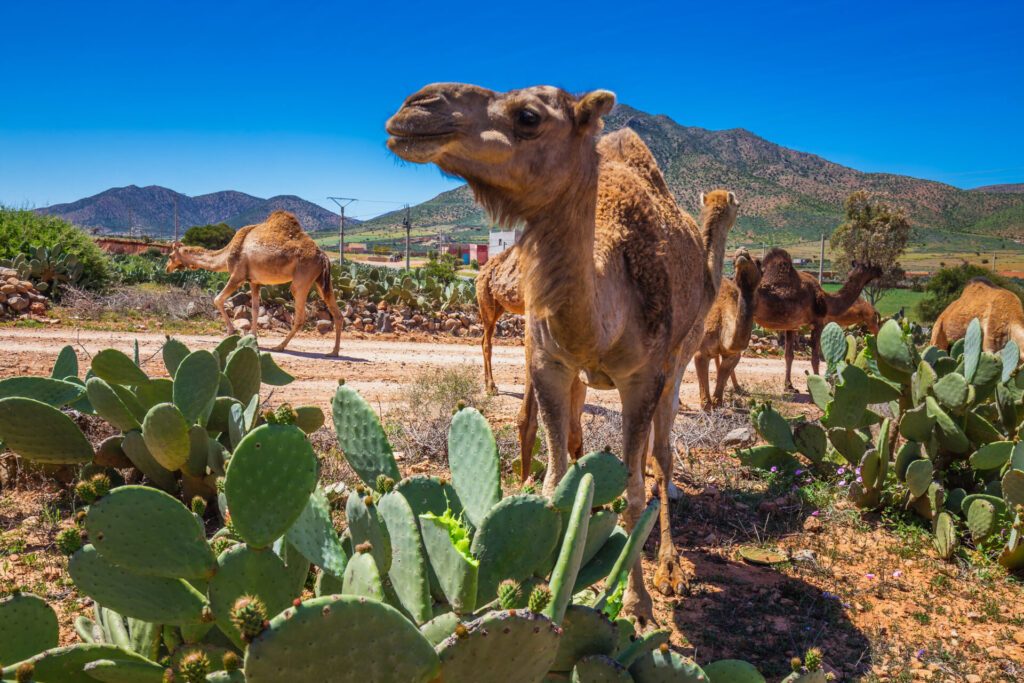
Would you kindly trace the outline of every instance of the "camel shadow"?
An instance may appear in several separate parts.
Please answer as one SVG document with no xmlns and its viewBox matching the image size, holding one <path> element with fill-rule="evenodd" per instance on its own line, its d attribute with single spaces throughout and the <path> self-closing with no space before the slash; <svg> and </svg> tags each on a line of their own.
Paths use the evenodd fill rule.
<svg viewBox="0 0 1024 683">
<path fill-rule="evenodd" d="M 332 356 L 322 353 L 300 351 L 287 349 L 283 350 L 261 349 L 261 351 L 268 351 L 274 354 L 281 354 L 310 359 L 328 360 L 333 362 L 342 361 L 356 363 L 371 363 L 369 359 L 341 355 L 337 356 Z"/>
<path fill-rule="evenodd" d="M 847 607 L 837 597 L 801 580 L 772 569 L 729 560 L 719 555 L 687 550 L 681 553 L 695 565 L 697 578 L 692 585 L 694 593 L 683 600 L 672 614 L 673 625 L 692 647 L 687 653 L 702 662 L 724 659 L 743 659 L 751 662 L 765 675 L 776 680 L 791 672 L 790 659 L 803 656 L 810 647 L 821 648 L 827 664 L 853 678 L 871 669 L 871 651 L 869 639 L 846 616 Z"/>
<path fill-rule="evenodd" d="M 619 411 L 615 411 L 598 405 L 590 404 L 584 404 L 583 411 L 585 415 L 605 417 L 616 416 L 620 415 Z M 502 391 L 498 390 L 497 396 L 506 396 L 517 399 L 521 401 L 525 398 L 523 392 L 507 391 Z"/>
</svg>

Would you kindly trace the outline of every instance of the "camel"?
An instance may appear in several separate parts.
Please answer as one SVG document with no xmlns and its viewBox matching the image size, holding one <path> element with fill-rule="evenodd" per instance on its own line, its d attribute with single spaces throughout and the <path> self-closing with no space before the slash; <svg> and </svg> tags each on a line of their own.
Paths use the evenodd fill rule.
<svg viewBox="0 0 1024 683">
<path fill-rule="evenodd" d="M 939 316 L 932 329 L 931 344 L 946 351 L 953 342 L 964 337 L 972 319 L 978 318 L 983 332 L 983 351 L 998 352 L 1011 340 L 1016 343 L 1024 361 L 1024 309 L 1017 295 L 983 277 L 976 277 L 969 282 L 958 299 L 952 302 Z"/>
<path fill-rule="evenodd" d="M 727 380 L 731 377 L 735 388 L 739 389 L 735 374 L 735 369 L 750 341 L 753 322 L 756 291 L 761 280 L 761 270 L 759 262 L 750 256 L 746 249 L 740 248 L 734 255 L 734 276 L 732 280 L 723 279 L 718 296 L 705 321 L 705 332 L 700 347 L 693 358 L 699 386 L 701 406 L 707 410 L 721 405 Z M 716 383 L 713 396 L 709 389 L 709 365 L 713 358 L 716 365 Z"/>
<path fill-rule="evenodd" d="M 306 302 L 310 289 L 315 286 L 330 313 L 335 329 L 335 344 L 330 356 L 338 356 L 343 319 L 333 292 L 330 259 L 302 229 L 296 217 L 288 212 L 279 210 L 272 212 L 265 222 L 240 228 L 227 246 L 218 250 L 209 250 L 199 247 L 174 244 L 166 267 L 167 273 L 191 268 L 230 273 L 228 282 L 214 300 L 227 328 L 228 334 L 235 334 L 235 328 L 225 309 L 225 301 L 247 280 L 251 290 L 252 335 L 257 335 L 261 286 L 289 283 L 294 302 L 295 312 L 291 329 L 284 339 L 274 350 L 282 352 L 306 320 Z"/>
<path fill-rule="evenodd" d="M 517 246 L 513 246 L 489 260 L 481 269 L 476 279 L 476 289 L 479 314 L 483 332 L 482 345 L 486 391 L 490 394 L 496 394 L 498 390 L 494 381 L 491 363 L 494 331 L 502 314 L 506 312 L 521 315 L 525 313 Z M 525 483 L 531 474 L 532 459 L 537 430 L 537 405 L 528 368 L 524 384 L 523 398 L 517 422 L 521 455 L 521 480 Z M 583 454 L 583 443 L 581 417 L 586 395 L 586 387 L 578 381 L 573 390 L 573 414 L 577 417 L 569 423 L 568 450 L 573 459 L 579 459 Z"/>
<path fill-rule="evenodd" d="M 598 89 L 577 98 L 555 87 L 540 86 L 500 93 L 468 84 L 432 84 L 410 96 L 386 125 L 389 149 L 408 162 L 436 164 L 443 171 L 466 179 L 476 199 L 499 225 L 523 224 L 519 248 L 528 331 L 527 361 L 550 454 L 542 490 L 550 495 L 566 471 L 568 426 L 573 418 L 572 389 L 579 377 L 591 388 L 619 391 L 623 418 L 623 457 L 629 473 L 624 522 L 632 530 L 646 505 L 644 470 L 648 434 L 654 427 L 653 451 L 659 482 L 661 542 L 654 586 L 664 594 L 681 593 L 687 581 L 673 544 L 669 494 L 673 463 L 670 432 L 678 407 L 678 392 L 683 372 L 703 334 L 703 320 L 718 292 L 726 235 L 702 233 L 693 219 L 678 208 L 651 152 L 633 130 L 623 129 L 598 140 L 604 115 L 614 106 L 615 94 Z M 639 559 L 631 572 L 623 606 L 642 620 L 654 618 Z M 721 204 L 736 200 L 730 192 L 711 192 L 709 201 Z"/>
<path fill-rule="evenodd" d="M 828 319 L 834 319 L 843 314 L 858 300 L 864 287 L 868 282 L 881 276 L 883 270 L 875 265 L 853 262 L 846 281 L 837 293 L 826 293 L 813 275 L 795 270 L 790 254 L 782 248 L 772 248 L 762 260 L 762 279 L 755 298 L 755 322 L 768 330 L 785 331 L 785 356 L 786 360 L 785 391 L 797 393 L 790 380 L 796 336 L 802 326 L 811 326 L 811 360 L 814 373 L 818 374 L 820 361 L 820 334 Z"/>
<path fill-rule="evenodd" d="M 856 325 L 865 327 L 870 334 L 877 334 L 880 327 L 880 316 L 874 307 L 865 299 L 861 297 L 846 311 L 836 316 L 827 316 L 824 323 L 835 322 L 841 327 L 846 328 Z"/>
</svg>

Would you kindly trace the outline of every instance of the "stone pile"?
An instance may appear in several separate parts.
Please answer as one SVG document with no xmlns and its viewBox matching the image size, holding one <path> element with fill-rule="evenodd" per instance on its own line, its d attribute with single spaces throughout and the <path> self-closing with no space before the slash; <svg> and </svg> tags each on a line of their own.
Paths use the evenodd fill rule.
<svg viewBox="0 0 1024 683">
<path fill-rule="evenodd" d="M 48 298 L 37 290 L 31 281 L 20 279 L 16 270 L 8 268 L 0 268 L 0 319 L 7 318 L 17 318 L 46 315 L 49 304 Z"/>
</svg>

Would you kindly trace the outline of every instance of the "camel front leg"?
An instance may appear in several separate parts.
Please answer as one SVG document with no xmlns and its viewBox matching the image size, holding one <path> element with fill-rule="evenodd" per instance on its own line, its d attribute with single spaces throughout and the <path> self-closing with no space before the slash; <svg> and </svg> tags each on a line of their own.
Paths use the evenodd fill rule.
<svg viewBox="0 0 1024 683">
<path fill-rule="evenodd" d="M 306 320 L 306 304 L 310 288 L 309 284 L 302 286 L 293 283 L 291 289 L 293 295 L 295 310 L 292 326 L 289 332 L 285 338 L 279 345 L 274 348 L 275 351 L 283 351 L 294 336 L 302 327 Z"/>
<path fill-rule="evenodd" d="M 586 399 L 587 390 L 586 386 L 577 376 L 572 386 L 571 393 L 571 404 L 572 418 L 570 422 L 567 442 L 569 455 L 576 461 L 583 456 L 583 434 L 581 421 Z"/>
<path fill-rule="evenodd" d="M 796 331 L 785 331 L 785 376 L 784 393 L 797 393 L 791 382 L 791 371 L 794 358 L 795 347 Z"/>
<path fill-rule="evenodd" d="M 628 471 L 628 479 L 626 495 L 627 505 L 623 518 L 626 530 L 631 532 L 646 507 L 647 495 L 644 478 L 645 460 L 652 420 L 658 399 L 664 388 L 664 376 L 650 373 L 643 376 L 630 378 L 623 382 L 616 382 L 623 407 L 623 459 Z M 644 582 L 641 557 L 631 571 L 627 588 L 623 598 L 624 609 L 643 623 L 653 620 L 653 602 Z"/>
<path fill-rule="evenodd" d="M 316 288 L 319 295 L 326 305 L 331 316 L 335 331 L 335 343 L 332 352 L 328 355 L 334 357 L 338 356 L 340 352 L 340 341 L 342 329 L 344 325 L 344 320 L 332 288 L 326 290 L 317 283 Z"/>
<path fill-rule="evenodd" d="M 214 299 L 215 306 L 219 311 L 226 326 L 227 334 L 231 335 L 235 333 L 235 328 L 225 309 L 225 304 L 227 300 L 241 285 L 244 281 L 243 277 L 231 275 L 225 286 L 221 291 Z"/>
<path fill-rule="evenodd" d="M 685 570 L 678 559 L 672 536 L 672 502 L 670 496 L 674 463 L 671 434 L 673 425 L 679 406 L 679 387 L 685 367 L 682 358 L 677 357 L 676 365 L 658 400 L 653 419 L 653 453 L 660 500 L 660 544 L 657 569 L 653 581 L 655 588 L 665 596 L 683 595 L 694 574 L 693 566 L 688 561 Z M 718 376 L 724 382 L 727 374 Z"/>
<path fill-rule="evenodd" d="M 528 365 L 524 388 L 523 397 L 517 419 L 517 424 L 521 454 L 520 465 L 521 481 L 525 482 L 531 475 L 533 452 L 535 445 L 538 425 L 537 418 L 537 401 L 531 378 L 532 377 Z"/>
<path fill-rule="evenodd" d="M 504 310 L 495 302 L 489 301 L 485 303 L 481 300 L 480 313 L 480 318 L 483 325 L 483 331 L 482 346 L 485 384 L 486 392 L 492 395 L 497 394 L 498 390 L 493 375 L 492 360 L 493 337 L 499 318 Z"/>
<path fill-rule="evenodd" d="M 699 397 L 701 408 L 706 411 L 712 409 L 712 404 L 709 386 L 709 358 L 702 353 L 697 353 L 694 358 L 695 373 L 698 381 Z M 716 356 L 716 367 L 718 367 L 718 361 Z M 720 376 L 720 370 L 717 375 Z"/>
<path fill-rule="evenodd" d="M 545 428 L 548 451 L 548 460 L 543 487 L 543 494 L 550 497 L 567 469 L 568 433 L 570 421 L 573 417 L 571 396 L 572 384 L 576 379 L 576 370 L 538 350 L 533 355 L 530 372 L 538 407 L 541 422 Z"/>
<path fill-rule="evenodd" d="M 745 395 L 748 393 L 741 386 L 738 382 L 735 370 L 733 370 L 730 374 L 731 381 L 734 392 L 738 395 Z"/>
<path fill-rule="evenodd" d="M 251 297 L 251 334 L 257 338 L 259 312 L 261 304 L 260 294 L 261 286 L 254 282 L 250 281 Z"/>
<path fill-rule="evenodd" d="M 812 328 L 810 337 L 812 370 L 815 375 L 819 374 L 820 354 L 820 339 L 823 327 L 819 324 L 815 324 Z"/>
<path fill-rule="evenodd" d="M 743 354 L 734 354 L 736 355 L 722 356 L 716 377 L 716 383 L 713 402 L 717 406 L 721 406 L 723 402 L 724 391 L 730 377 L 735 385 L 735 369 Z"/>
</svg>

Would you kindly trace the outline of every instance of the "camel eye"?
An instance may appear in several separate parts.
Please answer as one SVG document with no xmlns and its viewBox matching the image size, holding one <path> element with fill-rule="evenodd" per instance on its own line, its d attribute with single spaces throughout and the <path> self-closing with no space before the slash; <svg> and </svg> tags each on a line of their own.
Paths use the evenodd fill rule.
<svg viewBox="0 0 1024 683">
<path fill-rule="evenodd" d="M 516 115 L 516 120 L 519 125 L 529 128 L 535 127 L 540 124 L 541 118 L 539 114 L 529 109 L 520 109 Z"/>
</svg>

